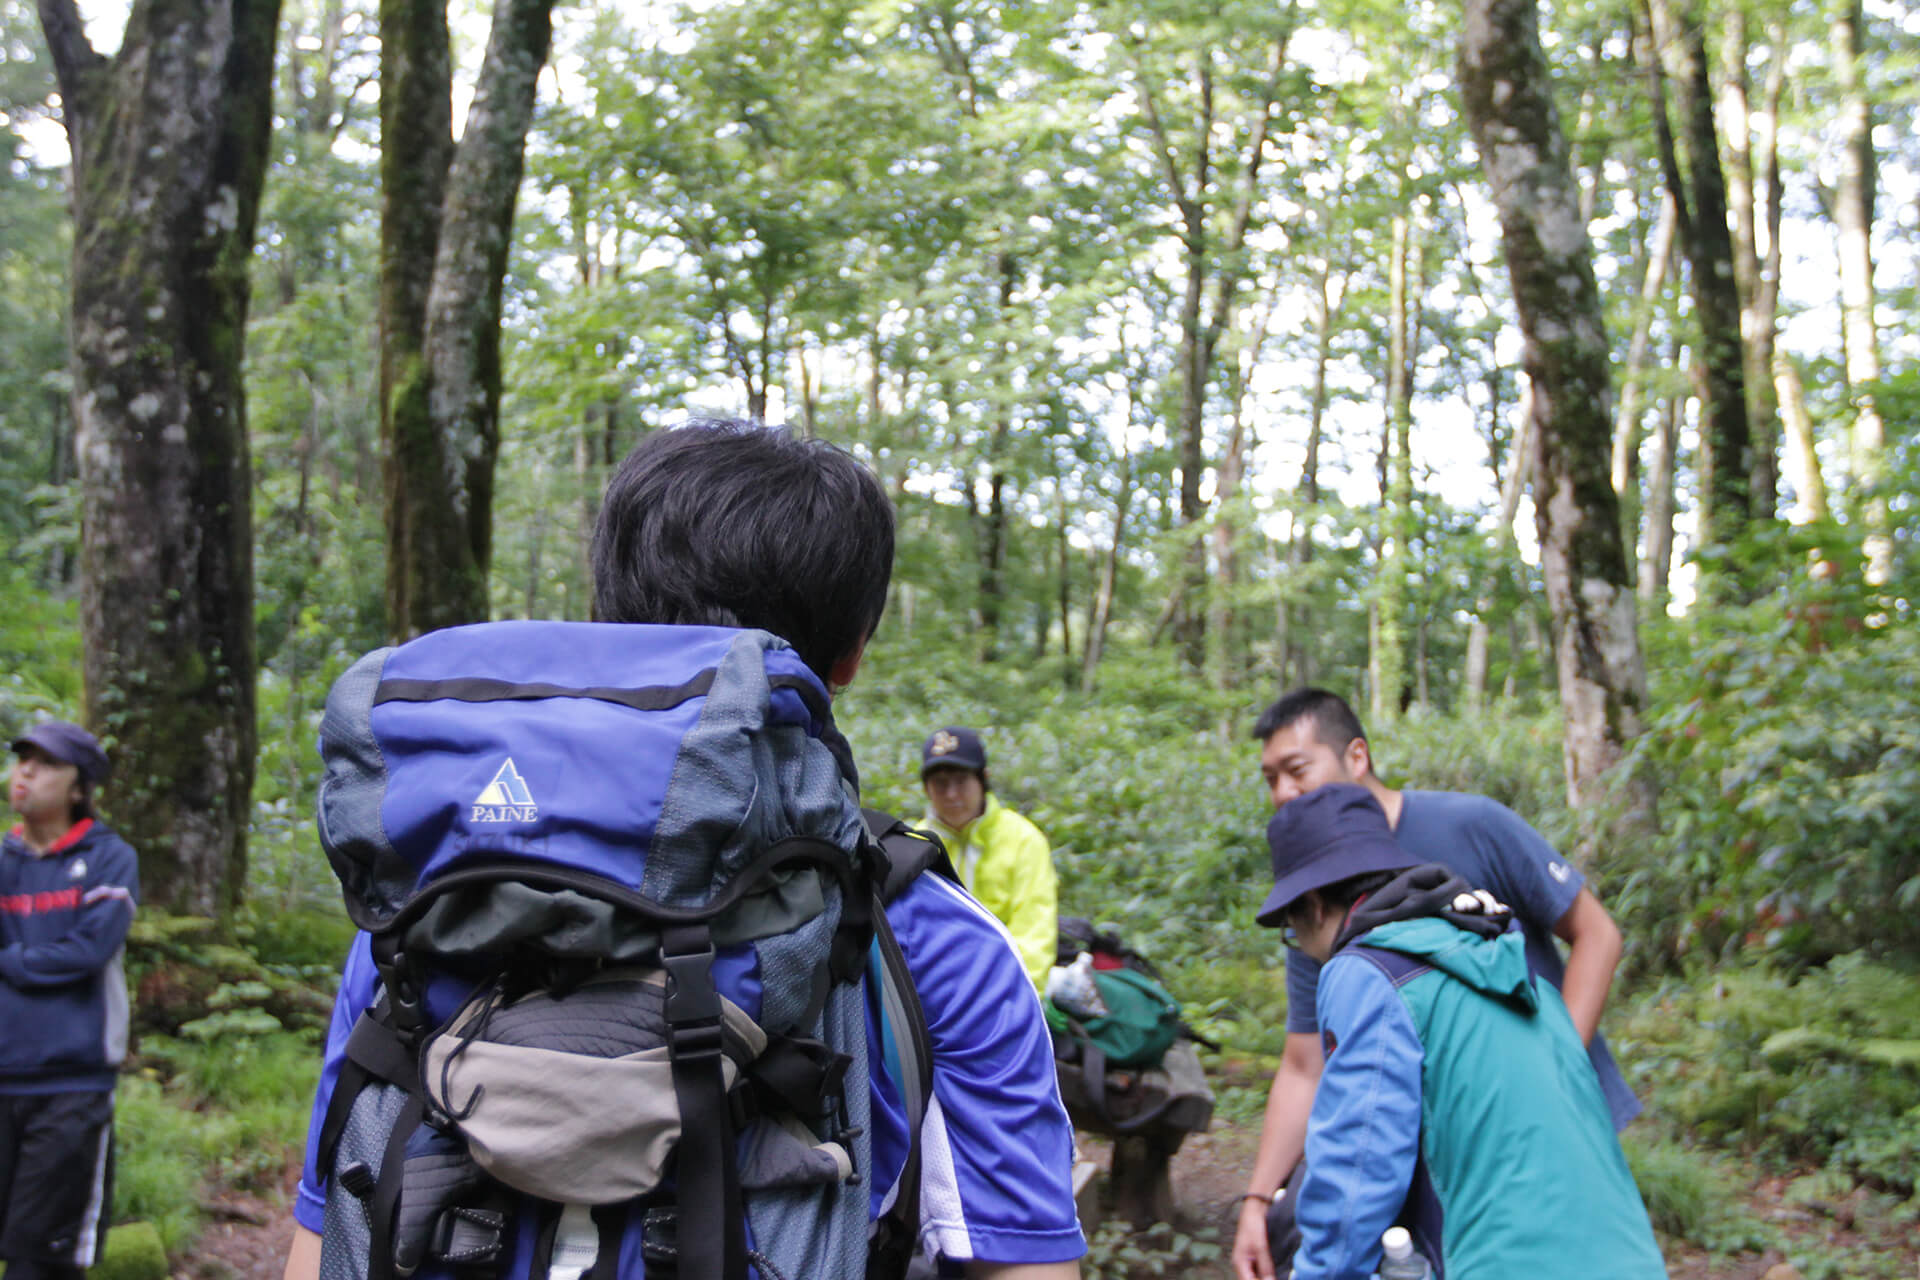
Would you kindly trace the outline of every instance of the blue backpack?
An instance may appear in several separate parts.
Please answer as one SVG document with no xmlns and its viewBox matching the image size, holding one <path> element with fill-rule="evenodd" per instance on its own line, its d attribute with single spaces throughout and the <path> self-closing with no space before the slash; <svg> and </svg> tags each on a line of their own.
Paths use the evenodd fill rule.
<svg viewBox="0 0 1920 1280">
<path fill-rule="evenodd" d="M 321 1131 L 317 1166 L 328 1182 L 323 1280 L 403 1280 L 418 1273 L 604 1280 L 636 1270 L 688 1280 L 745 1280 L 749 1261 L 765 1276 L 901 1276 L 918 1243 L 919 1129 L 932 1079 L 926 1025 L 883 906 L 925 869 L 946 864 L 939 844 L 857 806 L 854 769 L 820 681 L 786 644 L 762 631 L 513 621 L 445 630 L 361 658 L 332 688 L 321 730 L 320 836 L 354 922 L 369 935 L 380 994 L 354 1027 Z M 911 1148 L 887 1213 L 869 1225 L 869 991 L 903 1092 Z"/>
</svg>

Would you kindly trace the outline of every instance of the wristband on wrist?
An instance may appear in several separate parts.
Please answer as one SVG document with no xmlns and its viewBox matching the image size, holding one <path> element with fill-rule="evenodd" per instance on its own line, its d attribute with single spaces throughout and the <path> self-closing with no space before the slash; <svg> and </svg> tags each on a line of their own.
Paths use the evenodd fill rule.
<svg viewBox="0 0 1920 1280">
<path fill-rule="evenodd" d="M 1241 1195 L 1240 1201 L 1257 1200 L 1268 1206 L 1274 1204 L 1275 1196 L 1256 1192 L 1246 1192 Z"/>
</svg>

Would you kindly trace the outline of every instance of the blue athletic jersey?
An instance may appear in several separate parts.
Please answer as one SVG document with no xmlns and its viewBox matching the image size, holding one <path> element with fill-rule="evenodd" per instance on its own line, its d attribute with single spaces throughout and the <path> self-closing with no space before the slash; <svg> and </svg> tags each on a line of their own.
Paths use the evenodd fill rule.
<svg viewBox="0 0 1920 1280">
<path fill-rule="evenodd" d="M 1522 927 L 1530 969 L 1560 988 L 1565 966 L 1552 932 L 1585 885 L 1585 875 L 1517 814 L 1489 797 L 1465 793 L 1403 790 L 1401 812 L 1394 834 L 1403 851 L 1422 862 L 1438 862 L 1512 907 Z M 1316 995 L 1321 965 L 1297 949 L 1287 955 L 1288 1033 L 1317 1034 Z M 1617 1130 L 1639 1114 L 1641 1105 L 1625 1082 L 1602 1037 L 1597 1033 L 1588 1048 Z"/>
<path fill-rule="evenodd" d="M 955 1261 L 1042 1263 L 1075 1260 L 1085 1252 L 1072 1197 L 1073 1137 L 1057 1088 L 1051 1044 L 1037 996 L 1002 925 L 963 891 L 937 876 L 922 876 L 888 907 L 888 918 L 909 964 L 933 1045 L 933 1092 L 922 1134 L 921 1230 L 923 1247 Z M 315 1233 L 322 1231 L 325 1193 L 314 1165 L 318 1135 L 343 1059 L 346 1038 L 359 1014 L 371 1004 L 377 979 L 366 936 L 361 935 L 348 955 L 330 1029 L 295 1209 L 296 1220 Z M 869 1179 L 874 1217 L 887 1203 L 906 1156 L 904 1108 L 888 1068 L 872 999 L 867 1010 L 875 1177 Z M 622 1248 L 623 1262 L 637 1252 Z"/>
</svg>

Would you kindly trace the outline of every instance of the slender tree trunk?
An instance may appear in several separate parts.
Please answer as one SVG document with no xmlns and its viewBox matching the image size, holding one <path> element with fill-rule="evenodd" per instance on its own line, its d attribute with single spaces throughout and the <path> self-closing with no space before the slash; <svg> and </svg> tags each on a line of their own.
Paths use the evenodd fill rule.
<svg viewBox="0 0 1920 1280">
<path fill-rule="evenodd" d="M 1289 580 L 1312 561 L 1314 554 L 1312 531 L 1315 511 L 1321 499 L 1318 466 L 1329 399 L 1328 374 L 1333 358 L 1333 334 L 1347 276 L 1334 276 L 1330 257 L 1318 263 L 1314 304 L 1314 362 L 1311 384 L 1308 431 L 1300 480 L 1296 490 L 1300 501 L 1290 533 L 1287 562 Z M 1278 613 L 1278 659 L 1281 682 L 1306 683 L 1308 646 L 1296 642 L 1296 633 L 1308 623 L 1307 607 L 1295 602 L 1291 582 L 1283 584 Z"/>
<path fill-rule="evenodd" d="M 1780 407 L 1796 465 L 1795 486 L 1805 519 L 1812 521 L 1824 521 L 1831 518 L 1829 498 L 1817 452 L 1814 426 L 1805 402 L 1805 396 L 1798 368 L 1789 352 L 1776 345 L 1772 358 L 1773 373 Z"/>
<path fill-rule="evenodd" d="M 1373 723 L 1383 726 L 1399 716 L 1407 673 L 1406 617 L 1408 609 L 1410 566 L 1410 538 L 1413 526 L 1410 433 L 1412 409 L 1412 291 L 1409 279 L 1409 260 L 1416 251 L 1409 220 L 1403 215 L 1393 218 L 1391 237 L 1388 370 L 1386 383 L 1387 423 L 1383 438 L 1383 528 L 1370 649 L 1370 714 Z"/>
<path fill-rule="evenodd" d="M 1641 559 L 1638 586 L 1639 598 L 1654 612 L 1663 611 L 1668 597 L 1674 536 L 1676 477 L 1678 440 L 1684 400 L 1676 395 L 1665 402 L 1657 419 L 1654 453 L 1646 485 L 1645 549 Z"/>
<path fill-rule="evenodd" d="M 1691 12 L 1669 13 L 1665 0 L 1653 0 L 1655 42 L 1671 51 L 1685 132 L 1688 174 L 1682 178 L 1665 105 L 1665 79 L 1658 55 L 1649 59 L 1649 73 L 1654 85 L 1655 124 L 1668 183 L 1679 213 L 1679 237 L 1689 263 L 1689 286 L 1702 339 L 1697 366 L 1700 381 L 1700 460 L 1703 538 L 1708 544 L 1726 547 L 1739 541 L 1752 517 L 1754 463 L 1745 389 L 1745 359 L 1740 330 L 1740 308 L 1706 54 L 1698 20 Z"/>
<path fill-rule="evenodd" d="M 1752 444 L 1751 511 L 1755 519 L 1772 519 L 1778 502 L 1778 426 L 1770 369 L 1773 342 L 1771 309 L 1764 300 L 1762 225 L 1758 188 L 1765 183 L 1765 173 L 1756 173 L 1747 63 L 1751 50 L 1745 10 L 1736 4 L 1726 11 L 1721 52 L 1721 114 L 1725 137 L 1724 155 L 1728 202 L 1732 223 L 1732 260 L 1741 313 L 1743 376 Z"/>
<path fill-rule="evenodd" d="M 141 854 L 147 897 L 172 909 L 212 915 L 233 907 L 243 886 L 256 747 L 251 498 L 243 361 L 253 237 L 268 156 L 277 0 L 184 4 L 135 0 L 118 53 L 104 58 L 89 44 L 73 0 L 39 0 L 39 14 L 57 75 L 70 150 L 74 236 L 69 354 L 83 513 L 81 615 L 87 720 L 111 743 L 117 762 L 112 815 Z"/>
<path fill-rule="evenodd" d="M 1763 108 L 1755 118 L 1756 183 L 1759 206 L 1756 218 L 1759 258 L 1749 344 L 1753 374 L 1764 382 L 1767 390 L 1755 394 L 1756 424 L 1762 435 L 1761 461 L 1771 472 L 1772 505 L 1765 514 L 1778 510 L 1781 446 L 1785 408 L 1777 370 L 1781 357 L 1777 342 L 1779 285 L 1782 259 L 1781 237 L 1783 193 L 1778 151 L 1778 126 L 1789 45 L 1783 24 L 1775 22 L 1768 30 L 1772 54 L 1763 92 Z"/>
<path fill-rule="evenodd" d="M 1532 436 L 1534 417 L 1529 393 L 1512 444 L 1508 451 L 1506 472 L 1500 479 L 1500 508 L 1496 534 L 1496 551 L 1503 559 L 1514 554 L 1514 526 L 1532 463 Z M 1490 664 L 1490 626 L 1498 569 L 1490 572 L 1482 585 L 1474 619 L 1470 626 L 1465 676 L 1470 710 L 1479 711 L 1483 706 Z"/>
<path fill-rule="evenodd" d="M 1179 437 L 1181 523 L 1188 534 L 1181 585 L 1172 598 L 1180 605 L 1173 620 L 1183 656 L 1193 671 L 1203 671 L 1206 652 L 1207 547 L 1199 524 L 1206 511 L 1200 494 L 1206 462 L 1205 407 L 1219 344 L 1233 314 L 1237 292 L 1247 273 L 1243 252 L 1259 201 L 1259 178 L 1285 67 L 1292 26 L 1293 0 L 1288 0 L 1288 17 L 1274 43 L 1272 56 L 1244 154 L 1232 158 L 1238 171 L 1232 182 L 1223 181 L 1214 155 L 1216 126 L 1213 62 L 1203 55 L 1193 79 L 1199 110 L 1189 170 L 1164 124 L 1154 84 L 1136 63 L 1136 95 L 1166 179 L 1166 193 L 1177 217 L 1185 280 L 1181 306 Z M 1208 227 L 1209 211 L 1231 199 L 1226 226 L 1216 245 Z"/>
<path fill-rule="evenodd" d="M 451 70 L 445 0 L 382 0 L 382 422 L 388 448 L 389 628 L 397 638 L 486 618 L 493 479 L 499 432 L 501 300 L 513 218 L 537 84 L 550 45 L 552 0 L 496 0 L 488 48 L 458 147 L 451 140 Z"/>
<path fill-rule="evenodd" d="M 1083 692 L 1091 693 L 1095 687 L 1096 675 L 1112 613 L 1118 573 L 1118 565 L 1124 541 L 1127 519 L 1133 495 L 1132 455 L 1123 448 L 1115 511 L 1113 539 L 1103 559 L 1101 575 L 1088 624 L 1080 684 Z"/>
<path fill-rule="evenodd" d="M 1844 139 L 1834 213 L 1838 233 L 1843 336 L 1848 387 L 1854 413 L 1850 443 L 1851 469 L 1863 502 L 1868 581 L 1876 585 L 1886 582 L 1891 573 L 1892 549 L 1887 499 L 1880 489 L 1884 479 L 1885 428 L 1872 386 L 1880 377 L 1871 238 L 1877 184 L 1871 109 L 1862 80 L 1861 0 L 1836 0 L 1831 17 L 1832 56 L 1840 92 Z"/>
<path fill-rule="evenodd" d="M 1629 496 L 1641 437 L 1641 415 L 1653 319 L 1659 298 L 1665 286 L 1667 265 L 1671 259 L 1677 221 L 1675 204 L 1670 193 L 1662 196 L 1661 209 L 1652 242 L 1646 253 L 1642 283 L 1634 316 L 1634 328 L 1624 369 L 1621 396 L 1614 429 L 1611 480 L 1615 490 L 1625 502 Z M 1634 531 L 1626 530 L 1629 539 Z"/>
<path fill-rule="evenodd" d="M 1555 623 L 1556 662 L 1565 724 L 1565 761 L 1570 802 L 1577 806 L 1593 798 L 1639 728 L 1645 686 L 1634 600 L 1621 541 L 1617 499 L 1610 482 L 1611 395 L 1608 347 L 1588 243 L 1538 32 L 1535 0 L 1467 0 L 1459 77 L 1468 118 L 1497 211 L 1523 338 L 1522 360 L 1532 391 L 1535 506 L 1543 570 Z M 1644 791 L 1634 796 L 1634 809 L 1650 821 L 1653 795 Z"/>
</svg>

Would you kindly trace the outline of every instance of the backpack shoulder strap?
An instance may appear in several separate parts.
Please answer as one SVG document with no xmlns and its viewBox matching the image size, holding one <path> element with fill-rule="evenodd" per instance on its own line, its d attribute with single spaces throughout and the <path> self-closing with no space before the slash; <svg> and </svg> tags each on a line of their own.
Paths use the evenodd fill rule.
<svg viewBox="0 0 1920 1280">
<path fill-rule="evenodd" d="M 933 834 L 911 826 L 901 819 L 876 809 L 863 809 L 862 814 L 868 834 L 881 855 L 875 877 L 881 901 L 889 904 L 921 874 L 931 872 L 957 884 L 960 880 L 943 842 Z"/>
<path fill-rule="evenodd" d="M 932 1048 L 924 1014 L 904 955 L 886 917 L 885 906 L 928 870 L 958 882 L 942 842 L 878 810 L 863 810 L 863 819 L 880 856 L 874 875 L 873 933 L 874 947 L 869 972 L 880 1005 L 880 1025 L 896 1060 L 907 1131 L 907 1154 L 889 1204 L 870 1228 L 866 1274 L 869 1280 L 897 1280 L 904 1275 L 918 1248 L 922 1129 L 932 1088 Z"/>
</svg>

